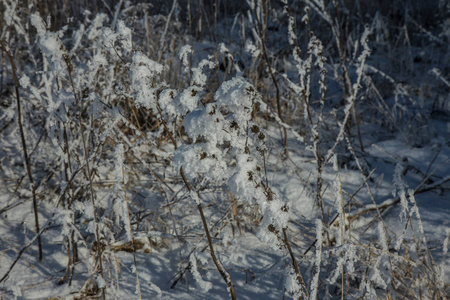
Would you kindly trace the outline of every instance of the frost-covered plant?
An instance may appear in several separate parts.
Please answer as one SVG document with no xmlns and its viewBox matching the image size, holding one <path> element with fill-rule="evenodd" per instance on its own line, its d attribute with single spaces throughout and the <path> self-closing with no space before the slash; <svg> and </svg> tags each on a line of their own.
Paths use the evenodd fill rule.
<svg viewBox="0 0 450 300">
<path fill-rule="evenodd" d="M 290 250 L 286 232 L 288 217 L 288 207 L 270 188 L 263 174 L 266 147 L 265 142 L 265 135 L 260 128 L 252 119 L 252 112 L 255 102 L 260 101 L 259 96 L 254 87 L 241 77 L 236 77 L 223 83 L 215 93 L 214 102 L 209 103 L 186 115 L 184 123 L 186 133 L 192 140 L 192 144 L 183 145 L 176 150 L 174 158 L 174 167 L 182 169 L 188 180 L 194 183 L 197 191 L 211 185 L 218 186 L 224 186 L 226 192 L 230 192 L 237 201 L 250 205 L 256 203 L 263 214 L 263 222 L 260 226 L 257 235 L 261 241 L 268 243 L 275 249 L 284 248 L 287 254 Z M 296 285 L 291 287 L 290 291 L 301 296 L 303 281 L 298 267 L 290 272 Z M 199 197 L 193 197 L 197 204 L 201 205 Z M 297 263 L 296 259 L 292 257 L 294 267 Z"/>
<path fill-rule="evenodd" d="M 204 71 L 205 67 L 214 68 L 216 63 L 206 59 L 202 60 L 198 65 L 189 71 L 187 57 L 192 50 L 187 46 L 180 51 L 180 58 L 185 72 L 191 75 L 190 85 L 179 92 L 155 81 L 156 76 L 162 70 L 156 63 L 138 53 L 140 63 L 133 64 L 130 70 L 137 98 L 136 104 L 157 111 L 175 148 L 173 166 L 181 173 L 192 198 L 199 208 L 202 219 L 204 219 L 202 206 L 201 191 L 210 186 L 222 186 L 225 192 L 230 192 L 237 201 L 250 205 L 257 204 L 264 216 L 258 235 L 262 241 L 268 242 L 276 249 L 281 246 L 286 248 L 287 238 L 285 231 L 288 218 L 287 207 L 270 188 L 264 176 L 264 159 L 266 148 L 265 135 L 257 124 L 251 119 L 255 103 L 262 101 L 255 88 L 242 77 L 236 77 L 228 81 L 223 82 L 215 93 L 213 102 L 205 103 L 200 101 L 208 78 Z M 176 136 L 172 126 L 177 119 L 183 119 L 184 131 L 191 140 L 190 144 L 180 144 L 184 142 Z M 223 275 L 223 265 L 216 261 L 215 253 L 211 250 L 214 262 Z M 223 278 L 231 286 L 229 275 Z M 206 223 L 204 225 L 207 237 L 209 234 Z"/>
<path fill-rule="evenodd" d="M 154 281 L 153 271 L 137 264 L 138 260 L 164 254 L 171 260 L 179 251 L 180 269 L 171 287 L 190 275 L 199 289 L 192 297 L 201 297 L 216 290 L 217 277 L 222 276 L 232 299 L 240 296 L 240 290 L 279 276 L 279 292 L 298 298 L 344 298 L 446 297 L 445 260 L 438 264 L 419 211 L 417 193 L 438 188 L 448 181 L 448 176 L 430 183 L 435 177 L 427 174 L 421 186 L 412 190 L 405 175 L 411 166 L 399 164 L 394 171 L 394 198 L 378 203 L 385 190 L 375 191 L 385 180 L 374 181 L 379 160 L 373 158 L 366 141 L 374 142 L 374 137 L 360 139 L 359 148 L 353 147 L 355 129 L 365 121 L 364 132 L 371 131 L 372 98 L 376 96 L 380 115 L 390 117 L 388 123 L 408 137 L 404 115 L 415 116 L 408 105 L 417 101 L 411 86 L 373 63 L 385 47 L 391 47 L 389 20 L 379 12 L 369 27 L 363 26 L 363 2 L 346 8 L 345 1 L 308 0 L 294 6 L 292 1 L 247 0 L 246 11 L 237 10 L 231 30 L 227 27 L 226 6 L 217 5 L 214 17 L 215 27 L 207 26 L 214 38 L 223 41 L 218 27 L 223 26 L 229 39 L 234 40 L 233 28 L 241 27 L 243 52 L 234 41 L 212 47 L 206 42 L 194 42 L 181 25 L 189 17 L 189 26 L 203 26 L 213 18 L 197 14 L 195 22 L 184 8 L 199 1 L 159 2 L 167 15 L 156 15 L 158 7 L 122 1 L 112 8 L 103 0 L 107 13 L 86 12 L 82 20 L 69 20 L 69 26 L 58 27 L 62 22 L 44 14 L 49 6 L 25 7 L 19 0 L 0 0 L 2 55 L 10 54 L 17 67 L 17 83 L 23 105 L 22 119 L 18 113 L 9 64 L 1 70 L 0 136 L 7 146 L 0 150 L 1 185 L 8 193 L 0 199 L 6 206 L 0 208 L 2 216 L 34 195 L 29 190 L 33 185 L 43 227 L 30 237 L 30 230 L 23 235 L 27 242 L 1 279 L 2 287 L 19 295 L 14 279 L 8 276 L 21 255 L 43 234 L 46 239 L 56 236 L 67 256 L 67 269 L 60 283 L 85 280 L 79 297 L 101 296 L 115 289 L 118 296 L 126 272 L 135 273 L 131 280 L 143 298 L 150 289 L 162 298 L 169 292 L 164 283 Z M 20 145 L 16 143 L 21 119 L 30 152 L 28 163 L 36 184 L 27 185 Z M 259 237 L 258 245 L 270 267 L 246 259 L 246 238 Z M 398 203 L 399 230 L 391 229 L 385 220 L 385 212 Z M 407 21 L 406 26 L 413 24 L 438 44 L 445 37 L 430 31 L 417 22 Z M 448 87 L 444 66 L 430 71 L 441 81 L 440 92 Z M 239 277 L 244 262 L 244 272 L 259 278 L 243 284 Z M 440 246 L 447 255 L 449 233 Z M 410 29 L 406 27 L 404 37 L 399 37 L 394 48 L 399 46 Z M 376 44 L 375 56 L 369 56 L 371 43 Z M 388 91 L 376 86 L 384 80 Z M 12 260 L 8 250 L 1 260 Z M 393 101 L 384 99 L 390 91 Z M 214 10 L 205 2 L 206 12 Z M 303 211 L 304 206 L 311 205 L 311 211 Z"/>
<path fill-rule="evenodd" d="M 20 79 L 21 86 L 40 107 L 45 107 L 41 110 L 46 135 L 54 146 L 54 152 L 60 172 L 59 177 L 60 190 L 57 205 L 64 205 L 70 212 L 71 226 L 65 223 L 62 232 L 68 246 L 69 260 L 66 274 L 62 280 L 66 281 L 71 269 L 71 283 L 78 257 L 77 244 L 79 237 L 79 214 L 87 222 L 84 229 L 94 235 L 92 247 L 96 252 L 92 270 L 93 276 L 99 269 L 98 282 L 103 282 L 103 251 L 105 242 L 114 241 L 114 235 L 109 230 L 109 219 L 114 216 L 100 214 L 96 192 L 93 186 L 94 175 L 98 167 L 95 155 L 114 131 L 120 132 L 119 121 L 129 125 L 120 110 L 111 107 L 117 98 L 114 89 L 114 64 L 123 59 L 123 55 L 130 53 L 131 45 L 130 30 L 120 21 L 115 32 L 101 27 L 107 16 L 102 15 L 97 16 L 86 30 L 83 24 L 74 34 L 76 42 L 71 49 L 65 46 L 62 39 L 65 33 L 64 29 L 57 32 L 49 31 L 40 16 L 36 13 L 30 16 L 31 23 L 37 29 L 38 46 L 41 51 L 43 60 L 43 72 L 36 78 L 31 78 L 25 74 Z M 100 36 L 105 37 L 103 43 L 98 44 L 93 52 L 88 54 L 84 52 L 77 55 L 75 50 L 83 44 Z M 128 225 L 127 234 L 132 234 Z M 84 63 L 79 60 L 87 59 Z M 130 224 L 129 220 L 124 224 Z"/>
<path fill-rule="evenodd" d="M 249 203 L 257 202 L 264 211 L 267 205 L 266 199 L 272 200 L 272 193 L 265 183 L 263 177 L 265 142 L 265 135 L 260 129 L 258 125 L 251 120 L 251 114 L 254 103 L 259 97 L 254 87 L 242 78 L 237 77 L 223 83 L 214 96 L 215 101 L 187 115 L 185 119 L 185 126 L 187 134 L 191 137 L 194 143 L 183 147 L 176 152 L 174 161 L 175 165 L 183 167 L 188 177 L 195 179 L 200 179 L 200 185 L 206 180 L 213 184 L 226 184 L 235 197 Z M 284 220 L 279 220 L 281 225 Z"/>
</svg>

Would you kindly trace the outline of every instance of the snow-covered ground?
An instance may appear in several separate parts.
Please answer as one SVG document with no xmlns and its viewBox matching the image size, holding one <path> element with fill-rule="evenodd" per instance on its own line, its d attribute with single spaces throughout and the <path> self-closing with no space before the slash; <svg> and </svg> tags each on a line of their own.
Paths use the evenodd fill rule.
<svg viewBox="0 0 450 300">
<path fill-rule="evenodd" d="M 344 21 L 340 27 L 333 7 L 322 7 L 320 1 L 281 1 L 264 8 L 266 1 L 248 1 L 228 16 L 229 8 L 222 6 L 216 18 L 209 3 L 191 17 L 197 22 L 194 30 L 185 19 L 185 0 L 163 5 L 160 13 L 152 13 L 149 5 L 122 0 L 107 13 L 86 13 L 83 18 L 68 20 L 67 27 L 55 28 L 32 4 L 27 8 L 17 1 L 0 0 L 1 23 L 0 198 L 0 299 L 227 299 L 235 295 L 237 299 L 447 299 L 450 295 L 448 241 L 450 237 L 450 164 L 449 3 L 443 0 L 434 24 L 427 24 L 416 9 L 396 18 L 362 6 L 371 17 Z M 338 6 L 343 15 L 357 8 Z M 42 239 L 42 260 L 39 260 L 38 236 Z M 334 36 L 340 32 L 348 40 L 344 43 Z M 394 23 L 405 17 L 403 30 Z"/>
</svg>

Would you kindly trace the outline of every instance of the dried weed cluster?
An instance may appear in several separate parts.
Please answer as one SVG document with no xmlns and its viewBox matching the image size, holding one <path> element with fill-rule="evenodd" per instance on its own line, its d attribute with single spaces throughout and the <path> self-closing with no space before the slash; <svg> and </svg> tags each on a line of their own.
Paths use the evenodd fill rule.
<svg viewBox="0 0 450 300">
<path fill-rule="evenodd" d="M 1 0 L 1 93 L 0 132 L 3 148 L 0 154 L 1 189 L 0 218 L 10 218 L 17 207 L 33 204 L 35 237 L 20 246 L 16 254 L 2 241 L 9 264 L 1 266 L 1 289 L 8 293 L 8 281 L 16 264 L 29 248 L 43 261 L 47 260 L 45 236 L 48 231 L 59 231 L 68 258 L 67 269 L 59 284 L 71 284 L 81 261 L 88 261 L 89 273 L 79 297 L 104 297 L 119 287 L 121 272 L 116 252 L 125 251 L 133 254 L 136 291 L 141 299 L 141 285 L 150 285 L 158 296 L 164 288 L 140 279 L 135 256 L 179 249 L 179 269 L 169 285 L 173 288 L 188 275 L 205 294 L 218 282 L 206 280 L 218 272 L 232 299 L 239 298 L 239 289 L 233 279 L 240 274 L 238 240 L 247 234 L 255 235 L 279 259 L 270 271 L 283 277 L 282 291 L 295 298 L 308 299 L 346 297 L 357 299 L 396 298 L 445 299 L 449 294 L 445 263 L 450 230 L 435 250 L 429 244 L 416 200 L 418 194 L 445 190 L 450 176 L 438 172 L 447 161 L 430 160 L 427 169 L 418 169 L 401 157 L 384 155 L 395 170 L 389 198 L 379 191 L 383 178 L 376 177 L 377 158 L 367 148 L 378 141 L 373 134 L 381 130 L 380 139 L 397 134 L 406 145 L 423 147 L 443 134 L 431 119 L 448 121 L 448 58 L 450 4 L 444 1 L 423 8 L 420 1 L 402 1 L 387 8 L 382 2 L 323 0 L 287 1 L 252 0 L 242 1 L 91 1 L 84 7 L 82 1 L 27 1 Z M 400 228 L 391 228 L 385 220 L 387 211 L 401 204 Z M 287 184 L 292 176 L 299 179 L 293 199 L 286 196 Z M 426 69 L 431 79 L 411 85 Z M 414 172 L 415 188 L 407 184 L 408 171 Z M 351 170 L 354 182 L 346 178 Z M 448 147 L 448 137 L 440 146 Z M 245 266 L 245 274 L 254 273 Z"/>
</svg>

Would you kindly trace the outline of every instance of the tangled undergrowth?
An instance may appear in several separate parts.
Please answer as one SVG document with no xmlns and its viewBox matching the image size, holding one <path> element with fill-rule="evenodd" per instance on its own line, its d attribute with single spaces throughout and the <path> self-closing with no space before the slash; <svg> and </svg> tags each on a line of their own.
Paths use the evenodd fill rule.
<svg viewBox="0 0 450 300">
<path fill-rule="evenodd" d="M 435 5 L 409 0 L 389 7 L 357 1 L 283 0 L 215 1 L 93 1 L 82 8 L 65 2 L 1 0 L 1 132 L 0 261 L 0 297 L 35 297 L 116 298 L 135 293 L 140 298 L 158 297 L 198 299 L 213 295 L 232 299 L 249 297 L 317 299 L 335 298 L 368 299 L 446 299 L 450 293 L 447 265 L 449 202 L 449 61 L 450 3 L 442 1 Z"/>
</svg>

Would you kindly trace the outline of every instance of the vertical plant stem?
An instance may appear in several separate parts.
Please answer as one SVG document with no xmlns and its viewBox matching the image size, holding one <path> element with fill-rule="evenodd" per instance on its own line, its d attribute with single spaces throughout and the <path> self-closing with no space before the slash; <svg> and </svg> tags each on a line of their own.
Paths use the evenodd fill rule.
<svg viewBox="0 0 450 300">
<path fill-rule="evenodd" d="M 232 284 L 231 276 L 229 273 L 219 261 L 216 256 L 213 245 L 211 236 L 208 228 L 206 219 L 204 215 L 203 208 L 200 202 L 197 205 L 197 206 L 207 238 L 211 256 L 216 267 L 223 279 L 227 285 L 229 290 L 231 299 L 236 300 L 236 296 L 233 283 Z M 161 110 L 158 103 L 157 108 L 161 117 L 161 121 L 164 127 L 168 134 L 170 139 L 174 146 L 175 150 L 178 148 L 177 143 L 172 133 L 167 126 L 162 114 Z M 182 166 L 180 169 L 180 174 L 189 192 L 193 191 L 189 184 L 185 175 Z"/>
<path fill-rule="evenodd" d="M 264 59 L 267 66 L 276 91 L 276 96 L 277 112 L 278 116 L 283 123 L 284 123 L 281 109 L 280 90 L 276 79 L 267 53 L 266 42 L 266 34 L 267 24 L 262 24 L 262 21 L 258 14 L 256 7 L 256 1 L 253 9 L 256 20 L 258 32 L 261 41 L 262 53 Z M 284 153 L 288 157 L 287 142 L 287 130 L 283 125 L 284 141 L 283 139 Z M 265 12 L 265 16 L 266 16 L 265 20 L 267 23 L 267 17 L 266 2 L 262 0 L 263 9 Z"/>
<path fill-rule="evenodd" d="M 103 271 L 102 254 L 103 246 L 102 248 L 99 232 L 98 219 L 96 211 L 95 199 L 94 195 L 92 178 L 89 163 L 89 156 L 87 147 L 86 143 L 86 139 L 83 132 L 82 111 L 81 102 L 76 92 L 75 87 L 72 76 L 73 65 L 71 63 L 69 56 L 65 53 L 64 58 L 66 63 L 70 82 L 72 89 L 73 94 L 75 98 L 77 108 L 79 128 L 82 139 L 83 149 L 88 181 L 89 181 L 90 195 L 93 208 L 93 212 L 95 228 L 95 232 L 97 244 L 97 253 L 99 262 L 100 273 L 103 279 Z M 105 300 L 105 288 L 102 288 L 102 299 Z"/>
<path fill-rule="evenodd" d="M 288 238 L 287 233 L 287 229 L 285 228 L 283 228 L 282 232 L 283 230 L 284 241 L 290 254 L 294 270 L 296 272 L 297 276 L 297 281 L 300 286 L 305 290 L 305 294 L 307 295 L 307 298 L 309 298 L 309 294 L 302 276 L 299 266 L 291 247 Z"/>
<path fill-rule="evenodd" d="M 215 265 L 223 279 L 227 285 L 229 290 L 231 299 L 236 300 L 236 296 L 233 283 L 232 284 L 231 276 L 221 263 L 216 257 L 213 245 L 212 240 L 208 227 L 206 219 L 204 215 L 203 208 L 200 202 L 197 205 L 202 222 L 208 242 L 209 247 L 211 256 Z M 192 190 L 187 180 L 183 171 L 182 166 L 180 169 L 180 173 L 185 184 L 190 193 Z"/>
<path fill-rule="evenodd" d="M 131 228 L 131 222 L 129 216 L 129 211 L 128 200 L 126 191 L 125 172 L 124 166 L 122 164 L 122 182 L 124 191 L 125 203 L 127 211 L 127 216 L 128 220 L 129 231 L 131 246 L 133 254 L 133 259 L 135 270 L 136 276 L 137 286 L 139 297 L 140 300 L 142 300 L 141 288 L 140 283 L 136 260 L 136 251 L 135 246 L 134 239 Z"/>
<path fill-rule="evenodd" d="M 353 117 L 357 130 L 358 137 L 360 144 L 361 149 L 364 153 L 364 147 L 362 142 L 362 138 L 360 130 L 359 121 L 356 104 L 356 93 L 353 89 L 349 71 L 346 62 L 346 53 L 344 48 L 343 35 L 341 25 L 341 21 L 339 9 L 337 1 L 333 0 L 336 16 L 335 32 L 337 33 L 336 40 L 342 65 L 344 84 L 345 93 L 346 97 L 350 96 L 354 98 L 352 103 Z M 331 21 L 331 16 L 329 16 L 329 17 Z"/>
<path fill-rule="evenodd" d="M 17 117 L 23 152 L 27 173 L 29 180 L 32 193 L 33 203 L 33 207 L 35 222 L 36 233 L 40 233 L 39 219 L 36 192 L 36 188 L 34 182 L 32 173 L 30 160 L 27 149 L 23 126 L 22 121 L 22 115 L 20 98 L 19 89 L 19 83 L 17 77 L 16 67 L 12 56 L 0 40 L 0 47 L 7 55 L 11 65 L 16 95 L 17 109 Z M 42 261 L 43 257 L 42 250 L 42 244 L 41 235 L 39 234 L 37 237 L 38 243 L 39 261 Z"/>
<path fill-rule="evenodd" d="M 177 0 L 173 0 L 172 7 L 167 17 L 163 33 L 162 34 L 160 40 L 160 47 L 158 55 L 158 62 L 160 62 L 162 58 L 164 51 L 165 45 L 165 41 L 169 25 L 174 12 L 177 5 Z"/>
<path fill-rule="evenodd" d="M 316 202 L 318 206 L 319 206 L 321 210 L 322 220 L 326 228 L 327 226 L 328 228 L 328 224 L 325 217 L 324 206 L 323 204 L 322 193 L 323 180 L 322 175 L 323 170 L 322 159 L 318 154 L 318 152 L 316 152 L 317 167 L 318 173 L 316 183 L 317 187 L 316 194 Z"/>
<path fill-rule="evenodd" d="M 192 35 L 193 35 L 192 30 L 192 23 L 191 6 L 191 0 L 188 0 L 187 5 L 187 9 L 189 29 L 189 34 Z"/>
<path fill-rule="evenodd" d="M 72 204 L 75 198 L 74 187 L 73 182 L 69 178 L 69 171 L 72 175 L 72 170 L 70 150 L 69 145 L 66 125 L 67 124 L 63 123 L 63 134 L 64 144 L 63 151 L 66 156 L 64 159 L 64 171 L 65 179 L 69 184 L 70 194 L 67 203 L 67 207 L 70 211 L 72 208 Z M 78 260 L 78 253 L 77 244 L 75 238 L 75 231 L 72 227 L 70 237 L 66 237 L 67 239 L 67 245 L 68 257 L 69 259 L 66 274 L 60 283 L 64 283 L 68 278 L 70 272 L 69 286 L 71 286 L 75 270 L 75 264 Z M 76 220 L 76 215 L 74 211 L 72 219 L 74 225 Z M 73 255 L 70 254 L 71 250 Z"/>
</svg>

